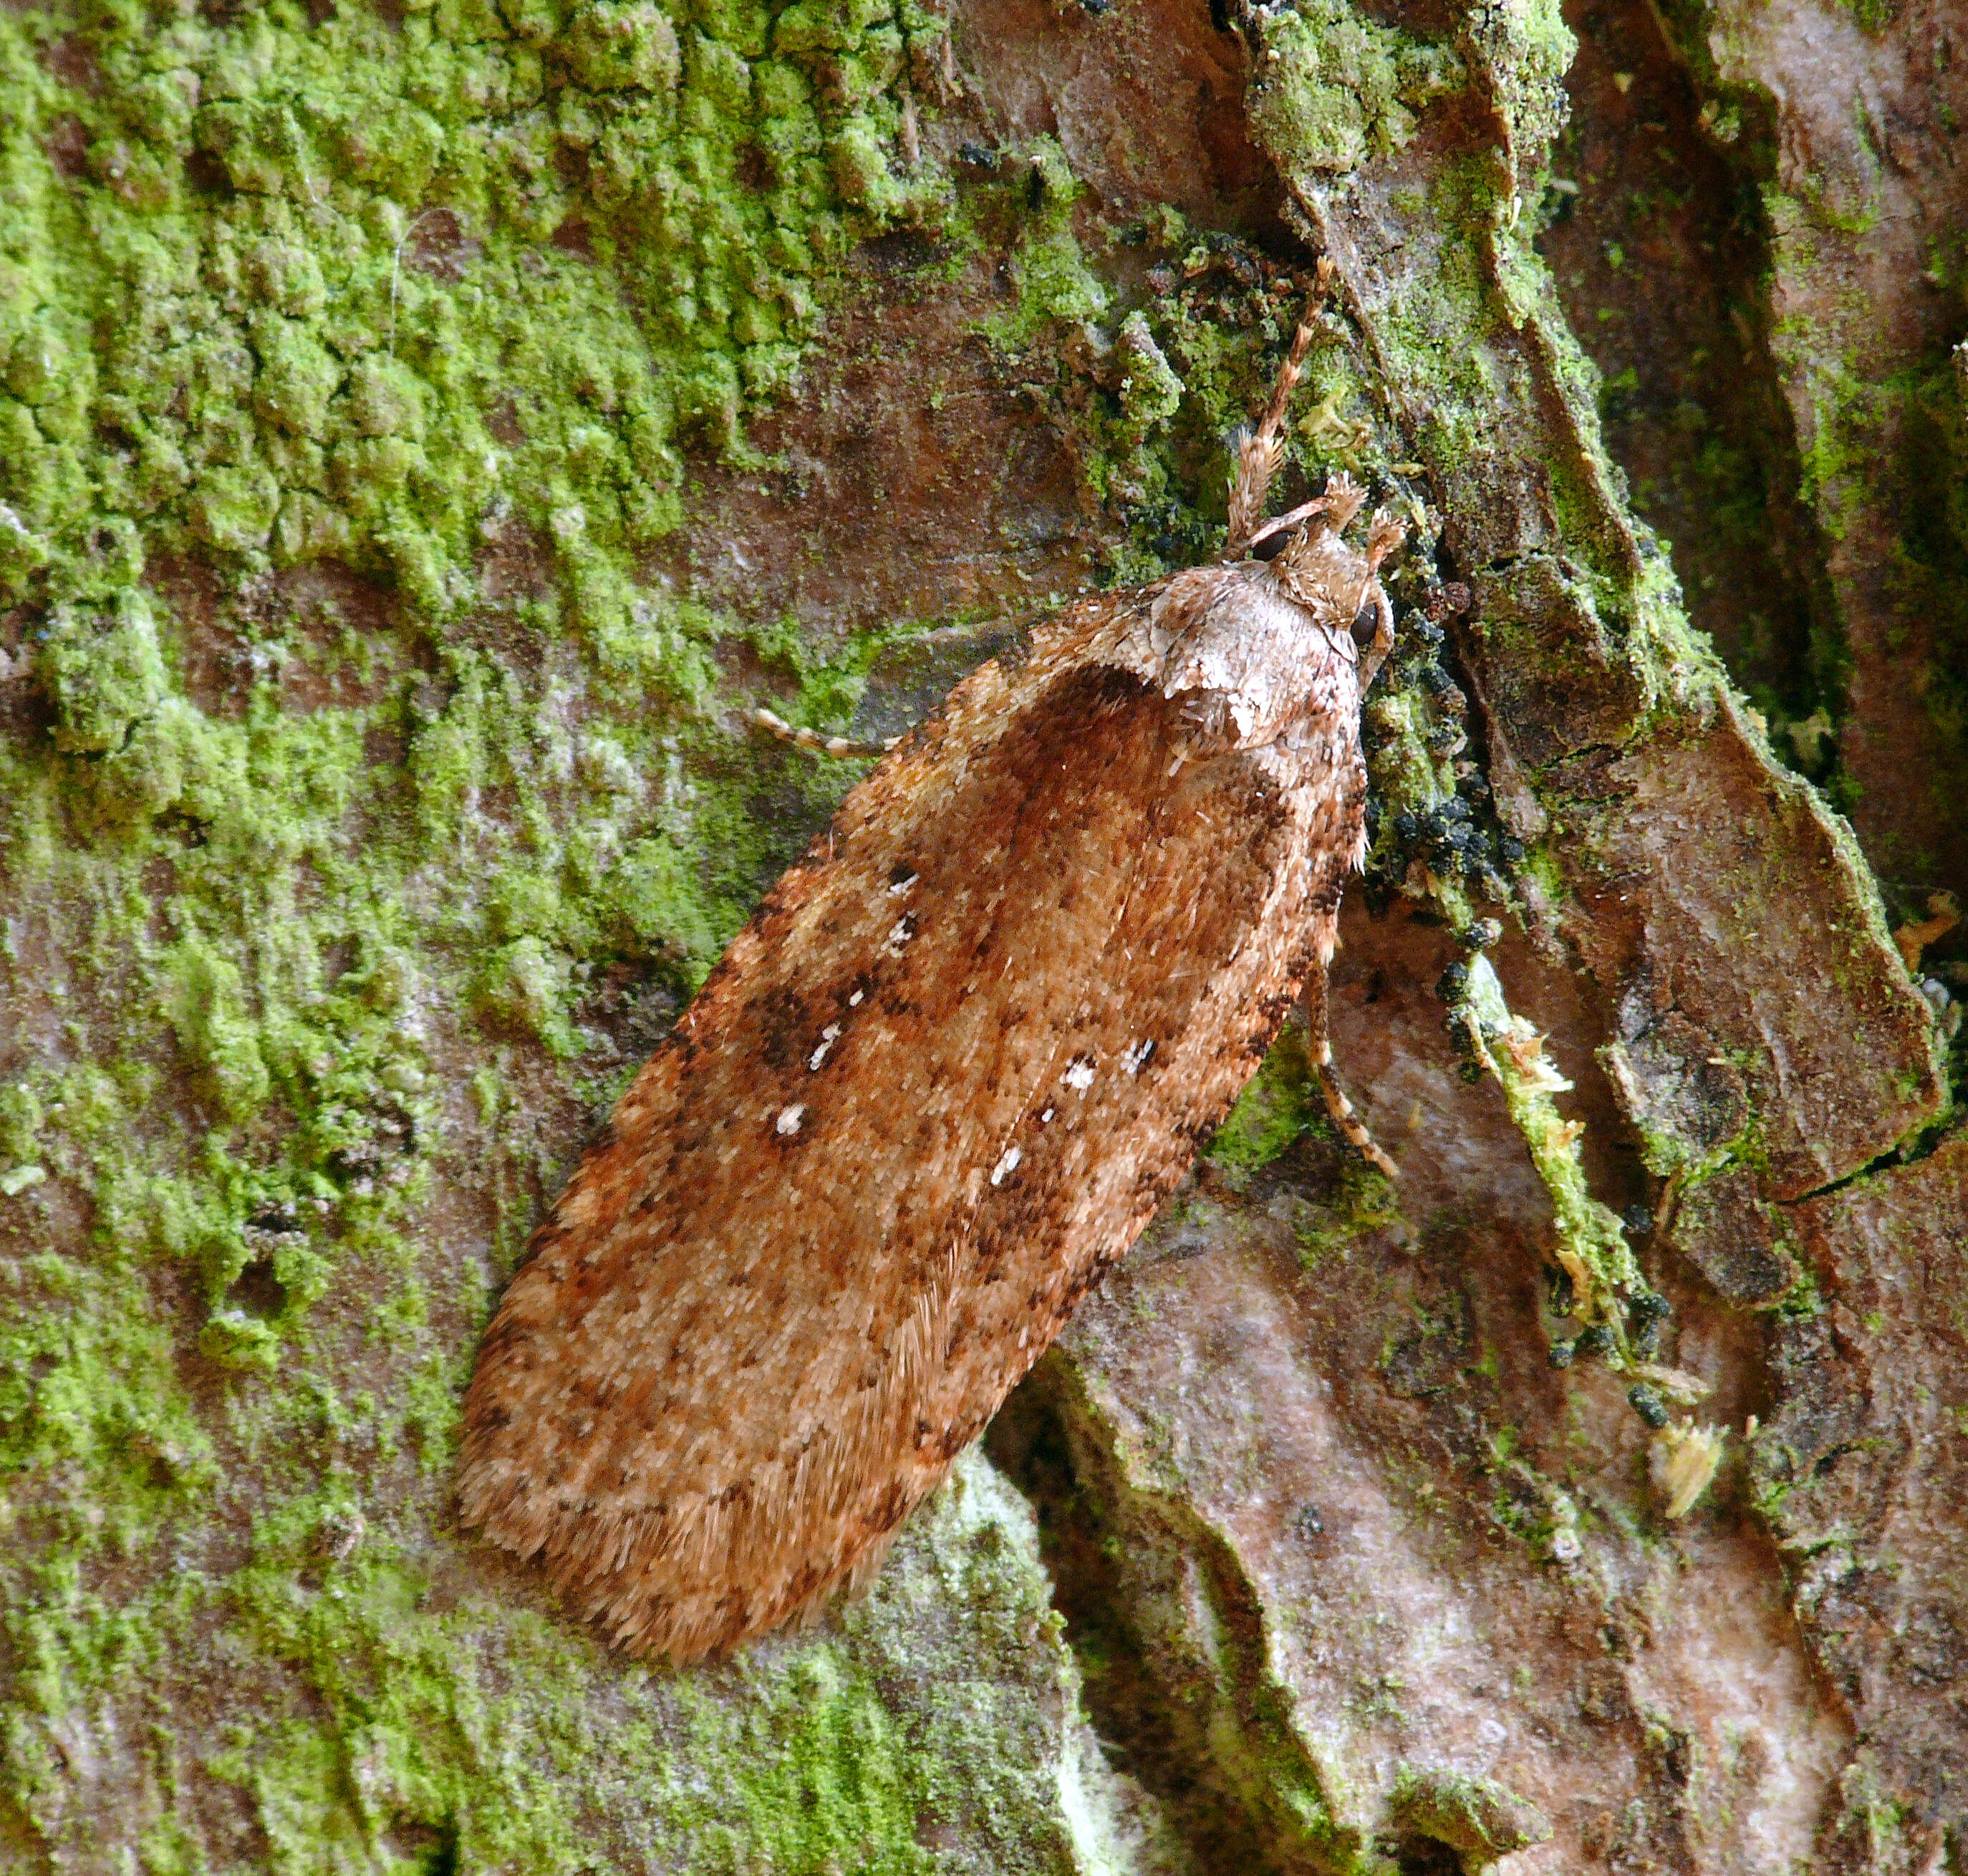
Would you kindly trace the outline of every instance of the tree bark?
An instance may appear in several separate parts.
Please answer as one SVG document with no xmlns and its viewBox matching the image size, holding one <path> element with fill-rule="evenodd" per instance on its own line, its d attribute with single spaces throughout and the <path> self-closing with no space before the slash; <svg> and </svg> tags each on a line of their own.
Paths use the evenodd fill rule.
<svg viewBox="0 0 1968 1876">
<path fill-rule="evenodd" d="M 1964 607 L 1960 37 L 1942 2 L 1358 7 L 722 0 L 326 0 L 315 6 L 0 11 L 0 1851 L 22 1871 L 1917 1871 L 1968 1857 L 1967 1155 L 1950 1105 L 1961 1059 Z M 1333 976 L 1336 1061 L 1401 1179 L 1384 1181 L 1330 1135 L 1289 1036 L 1164 1213 L 905 1533 L 868 1597 L 712 1667 L 653 1671 L 614 1655 L 454 1516 L 458 1402 L 488 1309 L 532 1225 L 635 1066 L 846 781 L 753 730 L 760 704 L 827 731 L 895 734 L 1034 616 L 1215 551 L 1234 429 L 1259 403 L 1324 255 L 1334 280 L 1292 425 L 1284 502 L 1345 468 L 1410 519 L 1396 652 L 1367 707 L 1374 837 Z M 1584 1310 L 1624 1297 L 1610 1351 Z"/>
</svg>

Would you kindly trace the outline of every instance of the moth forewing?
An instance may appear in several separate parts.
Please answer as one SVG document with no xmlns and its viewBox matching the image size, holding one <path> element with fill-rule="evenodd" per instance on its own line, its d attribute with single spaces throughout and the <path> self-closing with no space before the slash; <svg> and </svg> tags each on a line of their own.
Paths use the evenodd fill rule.
<svg viewBox="0 0 1968 1876">
<path fill-rule="evenodd" d="M 904 1515 L 936 1483 L 1186 1171 L 1312 980 L 1322 1071 L 1322 982 L 1345 876 L 1361 855 L 1364 800 L 1354 616 L 1385 601 L 1374 572 L 1389 534 L 1357 554 L 1335 531 L 1358 507 L 1358 490 L 1337 478 L 1269 564 L 1238 560 L 1078 603 L 1036 631 L 1028 655 L 984 665 L 847 797 L 827 830 L 778 884 L 618 1105 L 611 1127 L 540 1227 L 490 1325 L 466 1400 L 461 1509 L 496 1541 L 542 1561 L 561 1592 L 625 1648 L 682 1660 L 724 1649 L 813 1609 L 871 1569 Z M 1275 443 L 1261 428 L 1238 496 L 1261 506 Z"/>
</svg>

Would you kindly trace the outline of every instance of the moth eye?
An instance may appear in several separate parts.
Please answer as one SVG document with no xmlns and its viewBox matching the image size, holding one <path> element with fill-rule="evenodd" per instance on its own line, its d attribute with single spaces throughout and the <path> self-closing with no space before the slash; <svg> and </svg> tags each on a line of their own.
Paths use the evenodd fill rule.
<svg viewBox="0 0 1968 1876">
<path fill-rule="evenodd" d="M 1363 645 L 1371 642 L 1377 628 L 1377 612 L 1373 603 L 1369 601 L 1362 604 L 1351 623 L 1351 631 L 1357 645 Z"/>
</svg>

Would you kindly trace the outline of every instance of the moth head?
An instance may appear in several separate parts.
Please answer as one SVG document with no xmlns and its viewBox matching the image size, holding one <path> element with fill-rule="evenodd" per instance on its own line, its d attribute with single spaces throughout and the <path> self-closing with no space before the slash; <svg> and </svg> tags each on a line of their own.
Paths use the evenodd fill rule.
<svg viewBox="0 0 1968 1876">
<path fill-rule="evenodd" d="M 1365 553 L 1357 551 L 1343 537 L 1343 529 L 1357 516 L 1365 500 L 1364 492 L 1351 477 L 1342 472 L 1332 475 L 1317 502 L 1318 511 L 1292 532 L 1270 564 L 1274 577 L 1300 603 L 1329 621 L 1351 623 L 1375 588 L 1378 564 L 1406 538 L 1403 525 L 1386 509 L 1375 511 Z"/>
</svg>

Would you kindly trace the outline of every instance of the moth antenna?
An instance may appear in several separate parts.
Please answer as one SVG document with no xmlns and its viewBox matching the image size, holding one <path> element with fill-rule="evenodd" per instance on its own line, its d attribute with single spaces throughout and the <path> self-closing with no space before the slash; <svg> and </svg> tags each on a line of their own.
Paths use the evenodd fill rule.
<svg viewBox="0 0 1968 1876">
<path fill-rule="evenodd" d="M 1316 965 L 1305 995 L 1308 1048 L 1331 1117 L 1349 1143 L 1390 1179 L 1399 1178 L 1399 1167 L 1373 1139 L 1333 1074 L 1328 1023 L 1326 970 L 1323 964 Z"/>
<path fill-rule="evenodd" d="M 1306 520 L 1325 512 L 1329 505 L 1326 494 L 1321 493 L 1280 516 L 1270 519 L 1254 532 L 1246 547 L 1254 547 L 1276 534 L 1293 529 Z"/>
<path fill-rule="evenodd" d="M 1222 558 L 1227 561 L 1244 558 L 1255 537 L 1272 480 L 1282 460 L 1283 448 L 1278 433 L 1316 329 L 1315 318 L 1330 288 L 1334 273 L 1329 260 L 1322 257 L 1313 290 L 1255 429 L 1240 445 L 1231 482 L 1228 534 Z"/>
<path fill-rule="evenodd" d="M 792 725 L 768 709 L 757 708 L 753 714 L 758 724 L 781 739 L 813 753 L 843 758 L 880 757 L 894 749 L 902 739 L 898 736 L 878 742 L 860 741 L 839 736 L 828 736 L 805 727 Z"/>
</svg>

